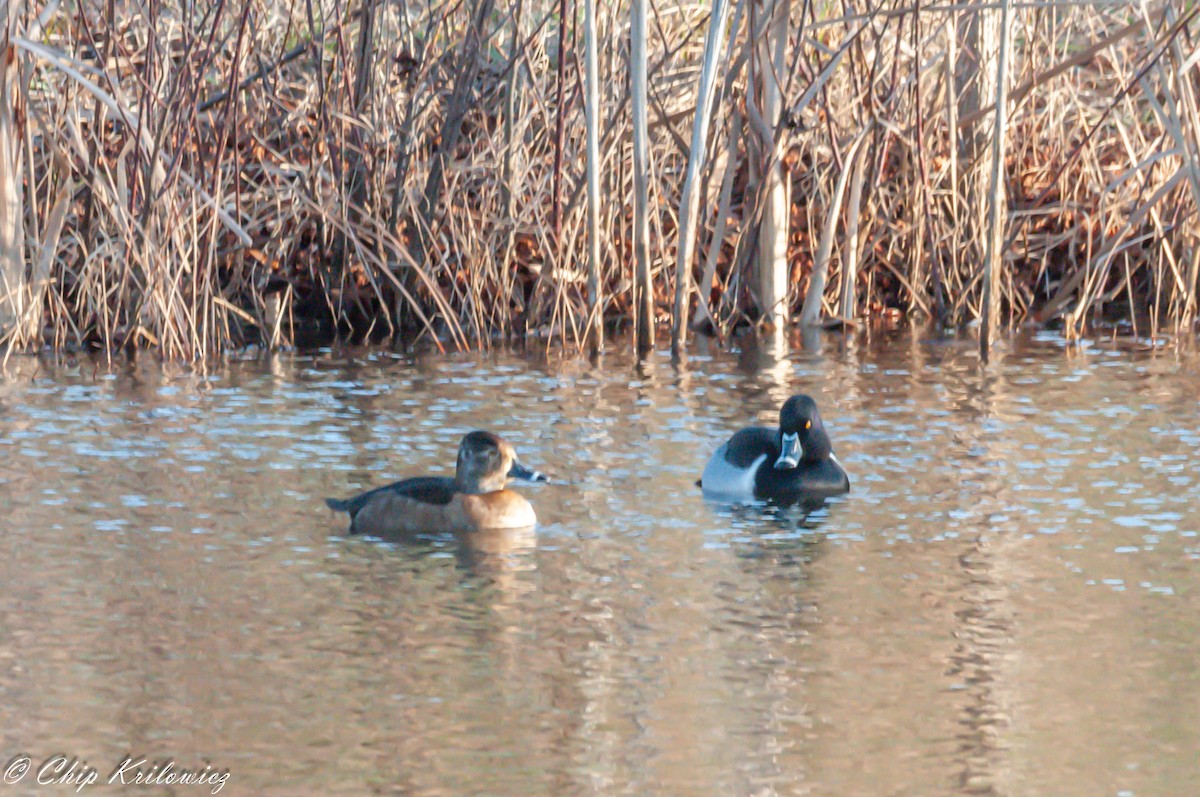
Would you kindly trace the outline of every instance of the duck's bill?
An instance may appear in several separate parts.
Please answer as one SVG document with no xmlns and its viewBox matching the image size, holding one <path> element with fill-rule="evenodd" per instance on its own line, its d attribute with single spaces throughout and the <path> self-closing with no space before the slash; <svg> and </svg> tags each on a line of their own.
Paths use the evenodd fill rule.
<svg viewBox="0 0 1200 797">
<path fill-rule="evenodd" d="M 508 477 L 533 482 L 541 482 L 546 483 L 550 482 L 549 477 L 537 471 L 527 467 L 518 461 L 514 461 L 508 473 Z"/>
<path fill-rule="evenodd" d="M 784 433 L 781 439 L 781 453 L 774 465 L 775 469 L 779 470 L 783 470 L 795 468 L 799 463 L 802 450 L 800 443 L 798 434 L 792 433 Z"/>
</svg>

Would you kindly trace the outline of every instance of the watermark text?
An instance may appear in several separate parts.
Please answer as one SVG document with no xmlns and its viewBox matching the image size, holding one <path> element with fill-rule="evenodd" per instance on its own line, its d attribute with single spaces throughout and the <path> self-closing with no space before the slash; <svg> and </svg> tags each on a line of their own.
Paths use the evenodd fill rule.
<svg viewBox="0 0 1200 797">
<path fill-rule="evenodd" d="M 229 771 L 220 769 L 207 762 L 200 766 L 182 766 L 172 759 L 155 760 L 142 756 L 129 755 L 106 767 L 93 766 L 85 758 L 59 753 L 38 759 L 26 754 L 19 754 L 9 759 L 0 775 L 0 780 L 5 786 L 31 781 L 42 786 L 67 786 L 81 793 L 85 788 L 99 783 L 121 786 L 190 786 L 205 787 L 212 796 L 220 793 L 229 778 Z"/>
</svg>

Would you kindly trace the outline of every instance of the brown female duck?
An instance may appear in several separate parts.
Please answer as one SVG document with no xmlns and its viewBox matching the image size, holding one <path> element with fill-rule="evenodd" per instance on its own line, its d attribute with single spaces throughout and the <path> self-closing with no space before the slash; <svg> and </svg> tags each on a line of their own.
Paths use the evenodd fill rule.
<svg viewBox="0 0 1200 797">
<path fill-rule="evenodd" d="M 348 499 L 325 499 L 331 510 L 348 512 L 351 519 L 350 532 L 386 536 L 420 533 L 460 533 L 486 529 L 533 527 L 537 521 L 533 508 L 522 495 L 504 488 L 510 477 L 533 481 L 548 481 L 547 477 L 522 465 L 510 444 L 490 432 L 474 431 L 464 437 L 459 445 L 455 477 L 415 477 L 372 490 Z"/>
</svg>

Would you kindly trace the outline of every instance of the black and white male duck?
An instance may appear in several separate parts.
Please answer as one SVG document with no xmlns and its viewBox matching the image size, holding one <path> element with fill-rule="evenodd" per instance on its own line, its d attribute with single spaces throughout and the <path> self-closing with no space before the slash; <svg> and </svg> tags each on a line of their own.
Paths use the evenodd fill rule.
<svg viewBox="0 0 1200 797">
<path fill-rule="evenodd" d="M 712 455 L 703 472 L 700 485 L 707 496 L 732 500 L 766 500 L 785 505 L 817 502 L 849 491 L 849 478 L 832 452 L 831 443 L 814 400 L 805 394 L 790 397 L 780 410 L 779 428 L 747 427 L 737 432 Z"/>
<path fill-rule="evenodd" d="M 474 430 L 462 438 L 458 451 L 455 477 L 414 477 L 369 491 L 345 500 L 325 499 L 331 510 L 348 512 L 351 519 L 349 532 L 383 536 L 400 536 L 421 533 L 462 533 L 488 529 L 507 529 L 531 527 L 538 522 L 533 508 L 523 496 L 505 488 L 509 477 L 538 482 L 549 481 L 548 477 L 521 465 L 511 444 L 488 432 Z"/>
</svg>

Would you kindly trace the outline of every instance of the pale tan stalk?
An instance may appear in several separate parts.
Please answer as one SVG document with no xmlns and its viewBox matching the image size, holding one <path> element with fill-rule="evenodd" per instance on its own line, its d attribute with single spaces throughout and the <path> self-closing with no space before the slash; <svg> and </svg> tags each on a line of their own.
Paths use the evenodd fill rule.
<svg viewBox="0 0 1200 797">
<path fill-rule="evenodd" d="M 712 98 L 716 83 L 716 67 L 721 58 L 728 5 L 728 0 L 715 0 L 707 34 L 701 75 L 696 94 L 696 109 L 688 160 L 679 207 L 680 222 L 675 273 L 676 281 L 672 341 L 673 357 L 683 359 L 686 341 L 690 306 L 692 257 L 694 251 L 700 189 L 697 180 L 704 163 Z"/>
</svg>

